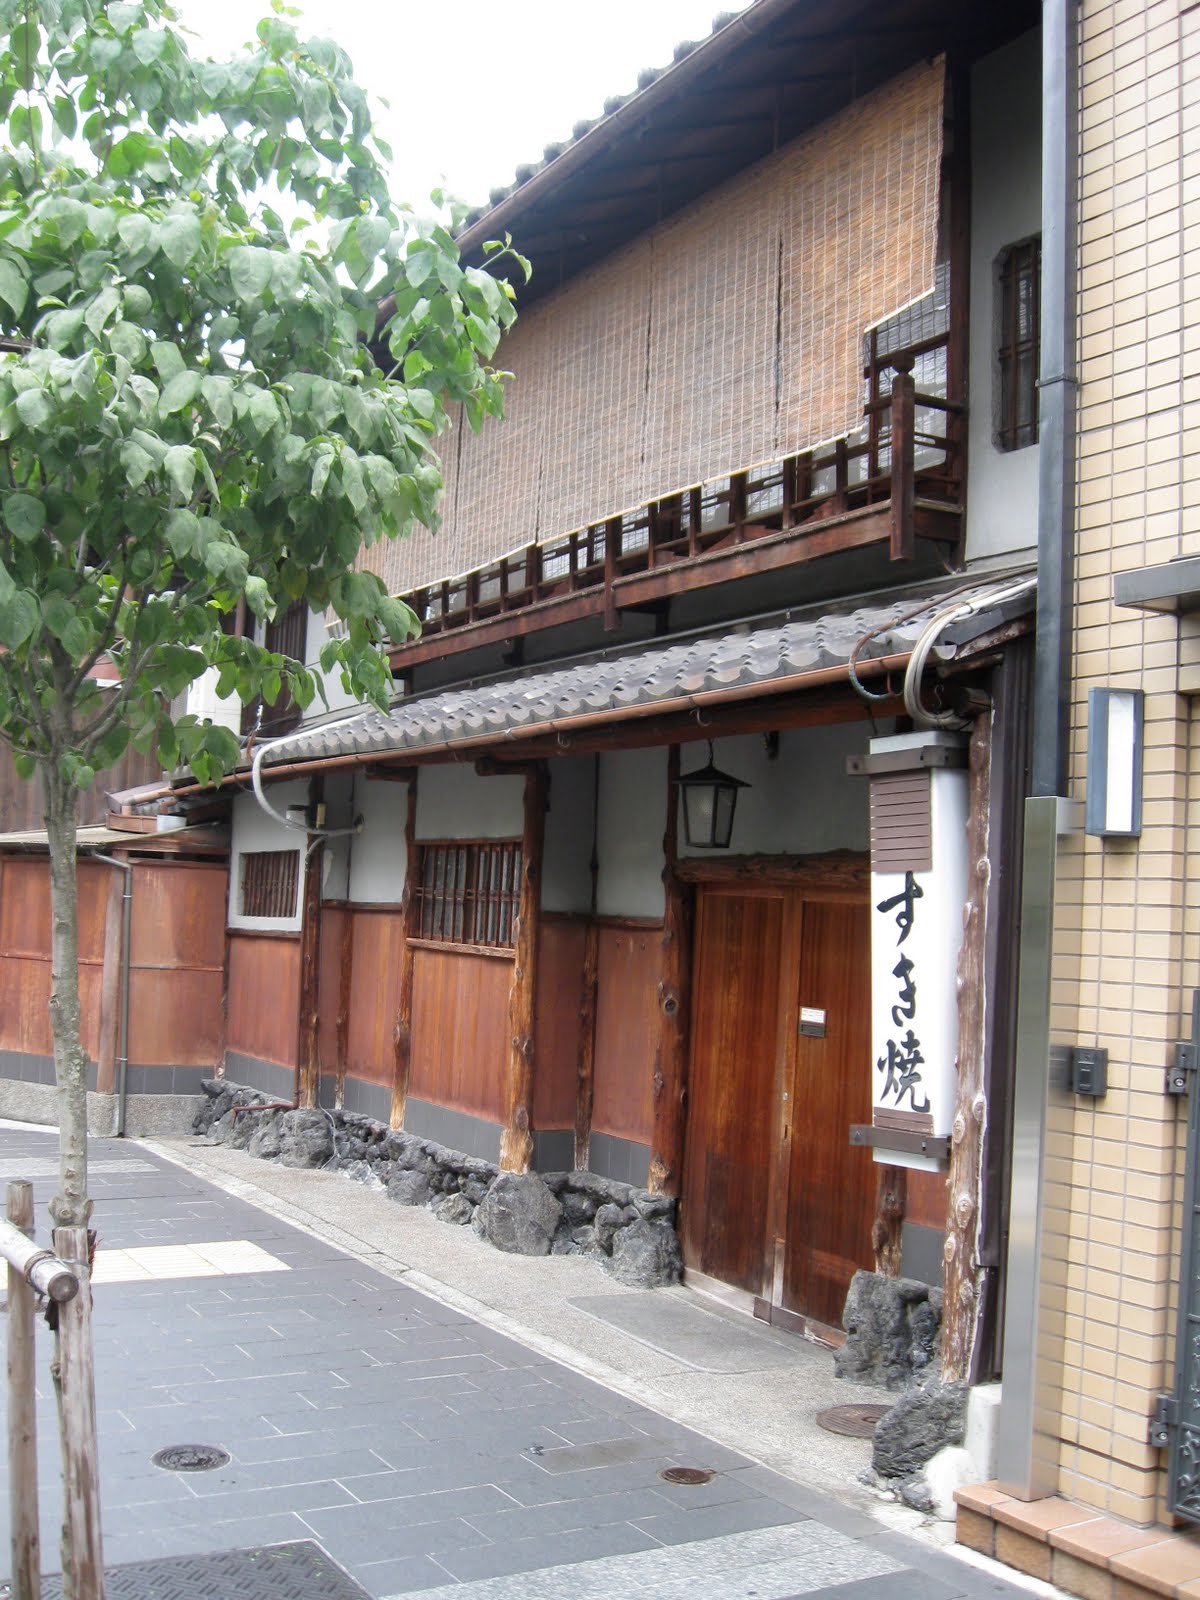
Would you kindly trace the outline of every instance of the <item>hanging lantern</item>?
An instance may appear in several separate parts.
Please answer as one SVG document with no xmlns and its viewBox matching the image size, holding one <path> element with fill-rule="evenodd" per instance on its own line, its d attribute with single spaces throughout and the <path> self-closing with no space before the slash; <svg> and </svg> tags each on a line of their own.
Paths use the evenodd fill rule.
<svg viewBox="0 0 1200 1600">
<path fill-rule="evenodd" d="M 678 781 L 683 797 L 685 839 L 690 848 L 727 849 L 730 844 L 738 791 L 749 784 L 721 771 L 713 763 L 713 748 L 710 740 L 708 746 L 709 761 L 706 765 L 690 773 L 681 775 Z"/>
</svg>

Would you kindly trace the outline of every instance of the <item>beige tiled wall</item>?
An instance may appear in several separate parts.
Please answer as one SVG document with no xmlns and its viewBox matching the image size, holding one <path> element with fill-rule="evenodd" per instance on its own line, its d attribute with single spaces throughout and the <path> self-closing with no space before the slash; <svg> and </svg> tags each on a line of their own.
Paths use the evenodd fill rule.
<svg viewBox="0 0 1200 1600">
<path fill-rule="evenodd" d="M 1200 166 L 1200 8 L 1171 0 L 1083 0 L 1081 60 L 1079 376 L 1075 682 L 1073 691 L 1071 788 L 1081 798 L 1086 776 L 1087 694 L 1094 685 L 1140 686 L 1147 692 L 1143 832 L 1139 842 L 1074 837 L 1062 851 L 1054 996 L 1066 1037 L 1110 1049 L 1109 1094 L 1093 1104 L 1076 1099 L 1052 1135 L 1059 1153 L 1064 1327 L 1060 1491 L 1091 1506 L 1145 1523 L 1162 1515 L 1162 1455 L 1147 1444 L 1147 1420 L 1158 1392 L 1169 1385 L 1181 1197 L 1183 1106 L 1163 1092 L 1173 1042 L 1186 1034 L 1191 988 L 1200 984 L 1200 891 L 1191 851 L 1200 847 L 1200 740 L 1192 735 L 1193 701 L 1179 695 L 1180 662 L 1194 661 L 1200 678 L 1200 632 L 1171 618 L 1113 608 L 1114 574 L 1200 551 Z"/>
</svg>

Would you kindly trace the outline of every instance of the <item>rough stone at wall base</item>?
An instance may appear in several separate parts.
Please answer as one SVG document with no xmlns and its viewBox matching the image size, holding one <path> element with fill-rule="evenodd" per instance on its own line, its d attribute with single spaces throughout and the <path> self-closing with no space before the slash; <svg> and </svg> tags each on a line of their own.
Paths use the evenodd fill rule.
<svg viewBox="0 0 1200 1600">
<path fill-rule="evenodd" d="M 940 1328 L 942 1291 L 921 1282 L 859 1270 L 853 1275 L 842 1315 L 847 1340 L 835 1356 L 835 1370 L 838 1377 L 891 1390 L 905 1389 L 916 1379 L 923 1379 L 935 1369 Z"/>
<path fill-rule="evenodd" d="M 968 1389 L 965 1384 L 934 1382 L 906 1392 L 876 1426 L 872 1448 L 872 1468 L 879 1477 L 886 1479 L 908 1479 L 922 1472 L 926 1463 L 946 1445 L 962 1446 L 965 1438 Z"/>
<path fill-rule="evenodd" d="M 532 1172 L 523 1174 L 501 1173 L 491 1186 L 477 1209 L 475 1220 L 480 1232 L 497 1248 L 508 1253 L 537 1256 L 548 1254 L 562 1213 L 562 1207 L 540 1176 Z"/>
</svg>

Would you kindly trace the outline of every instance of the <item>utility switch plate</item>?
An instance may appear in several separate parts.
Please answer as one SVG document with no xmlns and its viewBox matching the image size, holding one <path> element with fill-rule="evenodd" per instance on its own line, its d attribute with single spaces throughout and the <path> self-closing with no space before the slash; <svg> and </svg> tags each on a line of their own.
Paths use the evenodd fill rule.
<svg viewBox="0 0 1200 1600">
<path fill-rule="evenodd" d="M 1077 1095 L 1097 1098 L 1106 1095 L 1107 1086 L 1108 1054 L 1107 1048 L 1093 1047 L 1075 1047 L 1072 1052 L 1072 1090 Z"/>
</svg>

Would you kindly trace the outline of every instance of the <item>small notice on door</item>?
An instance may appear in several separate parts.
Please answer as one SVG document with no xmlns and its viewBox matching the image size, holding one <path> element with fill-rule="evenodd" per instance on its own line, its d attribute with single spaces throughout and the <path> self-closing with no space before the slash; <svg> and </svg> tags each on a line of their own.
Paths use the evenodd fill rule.
<svg viewBox="0 0 1200 1600">
<path fill-rule="evenodd" d="M 800 1013 L 799 1032 L 803 1035 L 815 1037 L 824 1037 L 826 1033 L 826 1013 L 824 1009 L 809 1007 L 802 1007 Z"/>
</svg>

